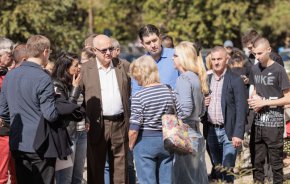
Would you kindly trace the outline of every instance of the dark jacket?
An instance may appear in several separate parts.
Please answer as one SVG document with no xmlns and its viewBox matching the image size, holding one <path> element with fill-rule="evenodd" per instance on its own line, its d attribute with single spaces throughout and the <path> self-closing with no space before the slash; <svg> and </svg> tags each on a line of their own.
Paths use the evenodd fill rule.
<svg viewBox="0 0 290 184">
<path fill-rule="evenodd" d="M 233 137 L 237 137 L 243 139 L 244 135 L 245 128 L 246 114 L 247 108 L 246 104 L 245 87 L 241 77 L 235 74 L 229 69 L 227 69 L 224 78 L 221 101 L 222 111 L 226 133 L 230 141 Z M 204 125 L 206 130 L 208 127 L 207 112 L 206 115 L 202 120 Z M 207 131 L 205 130 L 204 133 L 206 134 L 205 137 L 207 137 Z M 213 77 L 210 73 L 209 78 L 211 79 Z M 212 81 L 210 79 L 209 84 Z"/>
<path fill-rule="evenodd" d="M 36 136 L 33 145 L 33 147 L 37 153 L 41 156 L 46 158 L 53 157 L 60 157 L 58 158 L 63 159 L 72 153 L 71 147 L 72 143 L 69 136 L 66 128 L 63 124 L 63 120 L 72 121 L 72 120 L 79 121 L 83 118 L 84 112 L 81 111 L 81 107 L 73 103 L 69 102 L 65 99 L 60 97 L 56 101 L 56 107 L 60 117 L 56 122 L 50 123 L 45 120 L 42 116 L 38 126 Z"/>
<path fill-rule="evenodd" d="M 77 101 L 79 97 L 81 92 L 81 88 L 79 87 L 75 87 L 71 85 L 70 86 L 66 85 L 62 82 L 58 80 L 54 79 L 53 82 L 54 87 L 55 91 L 55 93 L 60 95 L 64 98 L 70 102 L 77 104 Z M 65 126 L 68 130 L 70 135 L 76 128 L 76 122 L 65 120 L 63 120 L 63 122 Z"/>
</svg>

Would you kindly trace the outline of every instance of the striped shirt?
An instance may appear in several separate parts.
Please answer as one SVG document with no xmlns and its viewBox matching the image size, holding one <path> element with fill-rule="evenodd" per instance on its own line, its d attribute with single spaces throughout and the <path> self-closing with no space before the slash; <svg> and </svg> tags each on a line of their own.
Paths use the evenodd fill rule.
<svg viewBox="0 0 290 184">
<path fill-rule="evenodd" d="M 182 114 L 181 111 L 181 107 L 177 101 L 175 93 L 171 93 L 170 89 L 164 85 L 157 85 L 155 86 L 145 87 L 136 93 L 132 98 L 131 110 L 130 125 L 130 130 L 135 130 L 140 132 L 138 133 L 143 135 L 141 136 L 162 136 L 162 121 L 161 119 L 163 115 L 172 111 L 173 107 L 173 99 L 176 103 L 176 108 L 179 118 Z"/>
</svg>

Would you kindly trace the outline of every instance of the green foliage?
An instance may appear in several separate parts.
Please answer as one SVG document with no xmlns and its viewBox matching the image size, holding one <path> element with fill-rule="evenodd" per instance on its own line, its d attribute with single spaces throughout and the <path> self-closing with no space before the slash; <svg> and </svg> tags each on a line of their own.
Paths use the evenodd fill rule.
<svg viewBox="0 0 290 184">
<path fill-rule="evenodd" d="M 62 49 L 77 52 L 85 36 L 82 32 L 85 28 L 84 21 L 86 18 L 86 11 L 78 8 L 74 0 L 64 0 L 60 1 L 56 0 L 45 0 L 39 1 L 23 0 L 13 1 L 7 1 L 6 3 L 2 2 L 1 7 L 2 9 L 0 13 L 1 17 L 0 22 L 0 34 L 7 37 L 20 42 L 25 42 L 30 35 L 35 34 L 42 34 L 47 36 L 51 40 L 53 49 L 58 50 Z"/>
<path fill-rule="evenodd" d="M 289 0 L 190 0 L 110 0 L 64 0 L 60 1 L 56 0 L 2 0 L 0 4 L 1 9 L 0 14 L 0 36 L 5 36 L 17 41 L 25 42 L 28 37 L 32 34 L 43 34 L 50 38 L 53 44 L 53 49 L 58 50 L 66 50 L 74 52 L 78 52 L 82 45 L 83 40 L 87 36 L 89 28 L 89 10 L 93 11 L 93 32 L 98 33 L 102 33 L 106 28 L 111 30 L 114 37 L 124 43 L 131 41 L 136 40 L 138 31 L 141 26 L 149 23 L 154 24 L 161 28 L 161 32 L 173 36 L 176 42 L 183 40 L 200 40 L 204 47 L 211 47 L 217 44 L 222 44 L 225 39 L 233 39 L 235 46 L 241 46 L 240 40 L 242 33 L 250 28 L 256 29 L 260 32 L 269 37 L 274 45 L 283 44 L 284 39 L 289 37 L 290 17 L 289 11 L 290 7 Z"/>
</svg>

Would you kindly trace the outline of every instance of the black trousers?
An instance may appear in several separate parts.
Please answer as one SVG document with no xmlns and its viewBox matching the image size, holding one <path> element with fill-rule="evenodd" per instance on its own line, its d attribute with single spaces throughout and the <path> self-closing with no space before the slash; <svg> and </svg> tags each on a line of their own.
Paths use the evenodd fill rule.
<svg viewBox="0 0 290 184">
<path fill-rule="evenodd" d="M 54 178 L 55 168 L 56 158 L 41 158 L 38 154 L 34 153 L 28 153 L 20 151 L 12 151 L 12 157 L 14 157 L 17 182 L 19 184 L 53 184 L 54 182 Z"/>
<path fill-rule="evenodd" d="M 283 127 L 265 127 L 253 125 L 256 126 L 253 128 L 254 132 L 252 135 L 254 135 L 253 142 L 254 140 L 254 159 L 255 157 L 254 164 L 254 169 L 253 173 L 254 181 L 258 183 L 264 183 L 265 176 L 264 173 L 264 169 L 265 159 L 269 154 L 269 164 L 271 165 L 273 174 L 273 182 L 274 184 L 278 184 L 283 183 Z"/>
</svg>

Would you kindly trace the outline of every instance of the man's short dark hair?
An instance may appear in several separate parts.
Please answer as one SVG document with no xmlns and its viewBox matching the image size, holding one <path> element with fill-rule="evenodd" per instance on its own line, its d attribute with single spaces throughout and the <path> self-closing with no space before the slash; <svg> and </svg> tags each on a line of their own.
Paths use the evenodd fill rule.
<svg viewBox="0 0 290 184">
<path fill-rule="evenodd" d="M 250 43 L 252 43 L 259 37 L 260 37 L 259 33 L 255 30 L 251 30 L 247 32 L 242 36 L 242 44 L 245 46 Z"/>
<path fill-rule="evenodd" d="M 156 34 L 158 37 L 160 34 L 160 33 L 159 29 L 155 26 L 151 24 L 148 24 L 146 25 L 139 30 L 139 37 L 142 42 L 143 40 L 143 38 L 150 35 L 151 34 Z"/>
</svg>

